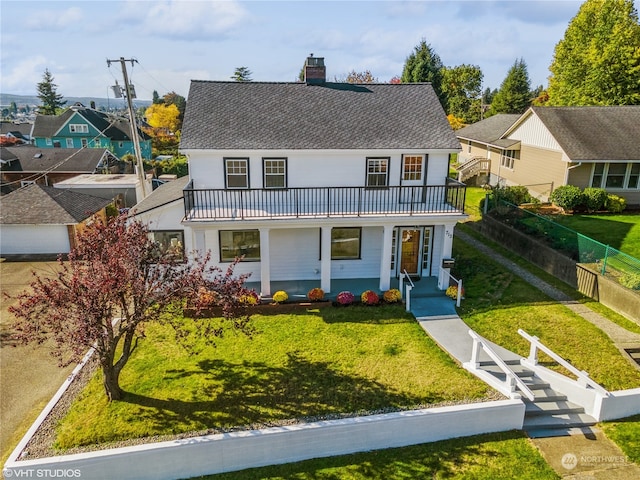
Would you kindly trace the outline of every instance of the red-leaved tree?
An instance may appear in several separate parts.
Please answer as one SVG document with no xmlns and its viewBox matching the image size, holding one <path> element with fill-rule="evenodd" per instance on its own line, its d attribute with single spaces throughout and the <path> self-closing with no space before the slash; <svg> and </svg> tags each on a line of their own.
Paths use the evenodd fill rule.
<svg viewBox="0 0 640 480">
<path fill-rule="evenodd" d="M 187 301 L 197 311 L 205 307 L 203 298 L 214 299 L 230 327 L 251 334 L 251 329 L 243 298 L 250 293 L 244 286 L 247 275 L 233 276 L 234 261 L 225 273 L 215 267 L 208 267 L 209 256 L 198 257 L 186 262 L 176 263 L 175 256 L 164 254 L 150 238 L 147 226 L 122 214 L 105 224 L 98 222 L 88 226 L 80 235 L 67 260 L 59 259 L 59 270 L 55 278 L 43 278 L 35 274 L 30 288 L 17 296 L 18 302 L 8 309 L 17 317 L 14 326 L 17 338 L 24 343 L 43 342 L 52 338 L 55 343 L 54 354 L 62 366 L 79 361 L 89 348 L 94 348 L 102 371 L 105 393 L 110 401 L 121 399 L 124 394 L 119 384 L 119 376 L 136 346 L 144 324 L 178 315 Z M 207 335 L 220 336 L 224 330 L 218 321 L 216 328 L 211 327 L 210 319 L 194 319 L 195 330 Z"/>
</svg>

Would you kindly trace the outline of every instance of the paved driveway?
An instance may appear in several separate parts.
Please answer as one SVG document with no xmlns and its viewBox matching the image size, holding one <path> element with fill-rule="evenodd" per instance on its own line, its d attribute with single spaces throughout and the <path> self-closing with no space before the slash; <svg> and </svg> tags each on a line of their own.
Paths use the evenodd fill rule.
<svg viewBox="0 0 640 480">
<path fill-rule="evenodd" d="M 42 275 L 50 275 L 57 266 L 56 262 L 8 262 L 0 259 L 0 279 L 1 301 L 0 318 L 0 460 L 3 464 L 12 450 L 71 371 L 73 366 L 62 369 L 57 366 L 57 361 L 49 353 L 51 349 L 47 346 L 27 346 L 17 345 L 12 340 L 11 324 L 15 318 L 6 310 L 14 301 L 5 299 L 4 294 L 16 295 L 27 287 L 32 279 L 31 271 L 35 271 Z"/>
</svg>

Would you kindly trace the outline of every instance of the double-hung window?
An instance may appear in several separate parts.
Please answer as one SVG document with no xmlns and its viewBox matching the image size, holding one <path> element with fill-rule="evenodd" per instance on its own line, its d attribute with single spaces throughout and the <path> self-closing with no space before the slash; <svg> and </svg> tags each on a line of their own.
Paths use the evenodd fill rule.
<svg viewBox="0 0 640 480">
<path fill-rule="evenodd" d="M 617 189 L 638 189 L 640 186 L 640 163 L 595 163 L 593 167 L 591 181 L 591 186 L 596 188 Z"/>
<path fill-rule="evenodd" d="M 264 177 L 263 182 L 264 188 L 271 189 L 283 189 L 287 187 L 287 177 L 286 179 L 287 171 L 286 158 L 263 158 L 263 173 Z"/>
<path fill-rule="evenodd" d="M 366 187 L 384 187 L 388 186 L 388 177 L 389 157 L 385 158 L 367 158 L 367 168 Z"/>
<path fill-rule="evenodd" d="M 66 138 L 66 148 L 74 148 L 74 142 L 73 138 Z"/>
<path fill-rule="evenodd" d="M 225 170 L 225 180 L 226 188 L 231 189 L 245 189 L 249 188 L 249 170 L 248 168 L 249 158 L 224 158 Z"/>
<path fill-rule="evenodd" d="M 86 124 L 69 124 L 69 129 L 71 133 L 88 133 L 88 125 Z"/>
</svg>

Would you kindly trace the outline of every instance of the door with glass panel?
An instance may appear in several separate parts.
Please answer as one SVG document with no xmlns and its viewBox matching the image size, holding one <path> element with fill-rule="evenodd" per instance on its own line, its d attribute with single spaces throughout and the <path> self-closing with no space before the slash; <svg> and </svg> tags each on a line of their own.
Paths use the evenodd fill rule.
<svg viewBox="0 0 640 480">
<path fill-rule="evenodd" d="M 402 186 L 400 198 L 401 203 L 418 203 L 423 201 L 423 192 L 425 168 L 425 159 L 424 155 L 403 155 L 402 160 L 400 185 Z"/>
</svg>

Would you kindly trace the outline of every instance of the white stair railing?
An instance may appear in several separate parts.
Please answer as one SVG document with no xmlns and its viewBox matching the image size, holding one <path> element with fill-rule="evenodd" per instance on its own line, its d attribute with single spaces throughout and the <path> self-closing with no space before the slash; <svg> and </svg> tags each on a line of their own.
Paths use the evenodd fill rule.
<svg viewBox="0 0 640 480">
<path fill-rule="evenodd" d="M 450 284 L 450 280 L 453 280 L 457 285 L 457 291 L 456 306 L 459 307 L 461 306 L 462 293 L 463 289 L 462 283 L 462 279 L 458 279 L 452 276 L 447 269 L 440 267 L 441 271 L 445 274 L 449 280 L 446 284 Z"/>
<path fill-rule="evenodd" d="M 411 291 L 415 286 L 405 268 L 400 275 L 400 291 L 402 295 L 403 289 L 404 279 L 406 278 L 408 284 L 406 285 L 405 304 L 406 311 L 410 313 L 411 307 Z"/>
<path fill-rule="evenodd" d="M 469 334 L 473 340 L 471 360 L 463 364 L 465 368 L 510 398 L 517 398 L 516 388 L 530 400 L 534 401 L 534 394 L 528 386 L 524 382 L 498 355 L 493 349 L 488 341 L 473 330 L 469 330 Z M 501 381 L 489 372 L 485 371 L 480 368 L 480 352 L 483 350 L 491 358 L 505 375 L 505 381 Z"/>
<path fill-rule="evenodd" d="M 559 355 L 541 343 L 538 337 L 532 336 L 520 328 L 518 332 L 521 336 L 530 342 L 530 353 L 527 361 L 534 366 L 538 364 L 538 351 L 542 351 L 550 357 L 556 362 L 576 376 L 578 384 L 586 388 L 589 387 L 595 390 L 599 393 L 605 396 L 609 396 L 610 393 L 600 385 L 589 377 L 589 375 L 586 371 L 580 370 L 568 362 Z"/>
</svg>

